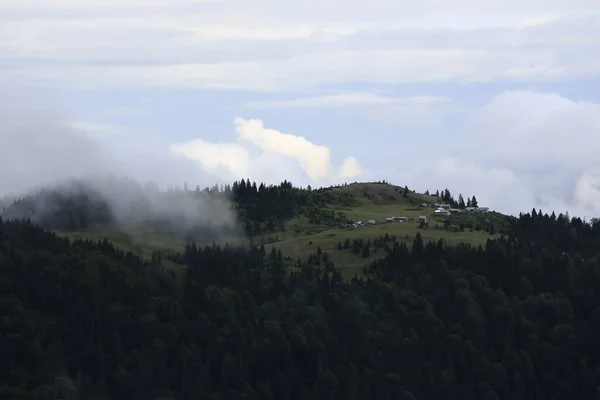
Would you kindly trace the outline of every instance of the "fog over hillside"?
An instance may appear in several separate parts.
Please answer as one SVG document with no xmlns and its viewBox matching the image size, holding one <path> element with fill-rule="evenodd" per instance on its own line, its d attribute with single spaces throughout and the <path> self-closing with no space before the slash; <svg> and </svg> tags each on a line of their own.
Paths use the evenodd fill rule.
<svg viewBox="0 0 600 400">
<path fill-rule="evenodd" d="M 102 220 L 125 224 L 155 221 L 170 221 L 184 228 L 209 224 L 215 227 L 222 225 L 235 225 L 236 221 L 229 202 L 222 197 L 218 199 L 201 192 L 178 193 L 164 190 L 168 186 L 183 186 L 185 177 L 203 177 L 200 173 L 194 174 L 193 167 L 182 171 L 179 165 L 168 158 L 118 157 L 100 140 L 84 128 L 68 123 L 68 119 L 56 109 L 37 101 L 19 96 L 3 96 L 0 105 L 0 120 L 2 124 L 0 154 L 0 209 L 6 217 L 30 217 L 35 220 L 43 220 L 52 227 L 57 224 L 48 219 L 62 208 L 68 208 L 70 199 L 82 199 L 93 208 L 92 212 L 105 214 Z M 204 187 L 215 183 L 197 180 L 189 184 Z M 10 207 L 14 200 L 26 195 L 26 202 Z"/>
</svg>

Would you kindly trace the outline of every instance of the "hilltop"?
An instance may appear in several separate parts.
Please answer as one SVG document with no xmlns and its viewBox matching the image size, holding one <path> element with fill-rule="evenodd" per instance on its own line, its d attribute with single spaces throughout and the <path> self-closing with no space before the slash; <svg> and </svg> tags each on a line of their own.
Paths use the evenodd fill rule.
<svg viewBox="0 0 600 400">
<path fill-rule="evenodd" d="M 266 245 L 267 249 L 281 249 L 283 254 L 296 258 L 304 258 L 320 249 L 328 252 L 333 263 L 349 276 L 359 272 L 365 264 L 384 256 L 386 242 L 401 241 L 411 242 L 418 232 L 425 242 L 442 240 L 449 245 L 464 243 L 475 245 L 484 245 L 488 239 L 499 237 L 501 233 L 510 229 L 513 218 L 494 211 L 470 213 L 464 209 L 444 215 L 436 214 L 437 204 L 446 204 L 438 197 L 412 191 L 402 187 L 380 182 L 357 183 L 320 189 L 323 193 L 331 194 L 332 200 L 320 209 L 320 214 L 344 216 L 337 225 L 323 223 L 318 217 L 304 214 L 290 219 L 286 224 L 286 231 L 276 236 L 277 241 Z M 422 226 L 419 217 L 427 217 L 427 226 Z M 403 222 L 388 222 L 391 217 L 398 217 L 394 220 Z"/>
<path fill-rule="evenodd" d="M 312 253 L 328 251 L 331 261 L 348 277 L 359 274 L 365 265 L 384 256 L 386 247 L 395 241 L 411 242 L 418 233 L 425 242 L 442 240 L 447 246 L 465 243 L 478 246 L 510 229 L 513 218 L 492 211 L 468 212 L 461 195 L 457 201 L 446 188 L 435 195 L 421 193 L 385 182 L 360 182 L 317 189 L 295 187 L 289 182 L 269 186 L 242 180 L 225 186 L 191 190 L 186 188 L 162 192 L 146 188 L 134 182 L 125 180 L 112 184 L 120 188 L 107 194 L 80 183 L 66 191 L 62 189 L 46 190 L 16 201 L 3 210 L 3 217 L 28 217 L 41 226 L 69 238 L 97 241 L 106 239 L 122 250 L 132 251 L 145 259 L 151 259 L 154 254 L 168 255 L 182 252 L 186 243 L 195 242 L 200 246 L 214 243 L 257 246 L 264 245 L 266 251 L 280 250 L 289 261 L 304 260 Z M 214 224 L 215 213 L 223 214 L 224 203 L 229 203 L 237 221 L 226 228 L 221 224 Z M 127 192 L 129 204 L 119 199 L 119 210 L 126 218 L 109 211 L 114 208 L 115 196 Z M 175 269 L 179 267 L 168 257 L 163 257 L 163 265 Z M 445 207 L 441 214 L 438 210 L 440 206 Z"/>
</svg>

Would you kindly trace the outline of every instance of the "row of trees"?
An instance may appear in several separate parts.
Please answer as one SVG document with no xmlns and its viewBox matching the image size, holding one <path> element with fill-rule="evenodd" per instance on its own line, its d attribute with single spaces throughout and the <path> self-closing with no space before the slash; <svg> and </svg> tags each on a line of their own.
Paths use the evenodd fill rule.
<svg viewBox="0 0 600 400">
<path fill-rule="evenodd" d="M 463 209 L 467 207 L 479 207 L 478 202 L 474 194 L 471 198 L 467 198 L 466 203 L 461 193 L 459 195 L 457 200 L 447 188 L 443 190 L 436 190 L 435 194 L 431 194 L 428 190 L 424 193 L 427 195 L 432 195 L 438 198 L 445 203 L 457 208 Z"/>
</svg>

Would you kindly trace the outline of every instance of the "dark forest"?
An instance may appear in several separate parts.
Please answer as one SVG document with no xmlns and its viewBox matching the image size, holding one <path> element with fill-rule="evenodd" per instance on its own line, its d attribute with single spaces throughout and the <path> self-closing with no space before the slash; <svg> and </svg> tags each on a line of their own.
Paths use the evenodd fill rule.
<svg viewBox="0 0 600 400">
<path fill-rule="evenodd" d="M 276 250 L 265 251 L 264 247 L 201 246 L 191 241 L 182 253 L 168 256 L 185 266 L 181 277 L 161 266 L 158 255 L 149 261 L 115 248 L 109 241 L 69 241 L 45 229 L 88 220 L 66 216 L 41 222 L 28 218 L 0 218 L 0 399 L 209 399 L 214 400 L 261 399 L 429 399 L 484 400 L 507 399 L 598 399 L 600 385 L 600 224 L 534 210 L 511 220 L 510 227 L 499 239 L 489 240 L 485 246 L 448 246 L 443 242 L 424 242 L 419 233 L 408 241 L 389 241 L 384 244 L 385 258 L 370 263 L 362 274 L 345 281 L 326 252 L 317 252 L 305 260 L 291 260 Z M 278 225 L 302 208 L 318 209 L 322 201 L 352 202 L 352 198 L 331 198 L 327 191 L 300 190 L 287 183 L 275 188 L 243 183 L 215 191 L 236 201 L 246 231 L 262 229 L 277 231 Z M 99 204 L 95 212 L 110 223 L 110 215 Z"/>
</svg>

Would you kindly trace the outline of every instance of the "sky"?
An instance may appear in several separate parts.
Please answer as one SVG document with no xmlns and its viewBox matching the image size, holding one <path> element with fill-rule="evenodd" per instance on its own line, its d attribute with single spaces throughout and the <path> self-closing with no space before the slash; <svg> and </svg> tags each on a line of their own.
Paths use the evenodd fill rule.
<svg viewBox="0 0 600 400">
<path fill-rule="evenodd" d="M 165 185 L 207 186 L 243 178 L 275 184 L 287 179 L 297 185 L 317 187 L 345 182 L 383 180 L 420 191 L 449 188 L 454 195 L 477 196 L 480 205 L 515 215 L 535 208 L 591 218 L 600 215 L 600 4 L 597 0 L 458 0 L 451 3 L 439 0 L 404 1 L 378 0 L 351 3 L 338 0 L 102 0 L 0 0 L 0 194 L 15 193 L 53 180 L 115 172 Z"/>
</svg>

